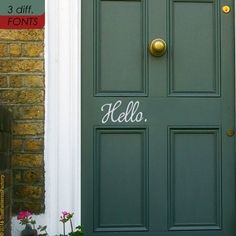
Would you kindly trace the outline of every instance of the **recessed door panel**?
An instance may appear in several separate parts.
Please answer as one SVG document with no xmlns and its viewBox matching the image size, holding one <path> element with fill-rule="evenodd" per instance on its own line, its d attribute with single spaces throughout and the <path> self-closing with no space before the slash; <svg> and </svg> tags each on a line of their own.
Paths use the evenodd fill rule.
<svg viewBox="0 0 236 236">
<path fill-rule="evenodd" d="M 98 129 L 95 130 L 95 157 L 94 180 L 95 184 L 94 189 L 94 203 L 95 209 L 94 213 L 95 227 L 94 231 L 139 231 L 148 230 L 147 225 L 148 218 L 147 213 L 147 206 L 148 193 L 147 188 L 148 184 L 147 167 L 148 162 L 147 157 L 147 148 L 148 144 L 147 139 L 147 133 L 146 129 L 133 129 L 135 128 L 117 129 L 112 128 L 104 129 Z"/>
<path fill-rule="evenodd" d="M 169 204 L 170 230 L 186 230 L 221 229 L 221 222 L 222 218 L 221 211 L 221 196 L 222 192 L 221 185 L 221 171 L 222 173 L 221 163 L 220 128 L 204 128 L 198 127 L 188 128 L 170 128 L 169 131 L 169 187 Z"/>
<path fill-rule="evenodd" d="M 146 20 L 146 0 L 128 1 L 116 1 L 99 0 L 94 1 L 96 13 L 95 23 L 96 30 L 95 39 L 96 48 L 95 46 L 96 71 L 95 82 L 96 86 L 95 90 L 95 94 L 99 96 L 119 95 L 123 96 L 128 95 L 134 96 L 138 95 L 145 96 L 146 92 L 147 74 L 147 63 L 146 48 L 143 46 L 147 43 Z"/>
<path fill-rule="evenodd" d="M 219 91 L 220 70 L 219 61 L 220 54 L 219 45 L 219 26 L 218 1 L 188 1 L 170 0 L 170 46 L 172 50 L 170 52 L 170 95 L 177 96 L 219 96 Z"/>
</svg>

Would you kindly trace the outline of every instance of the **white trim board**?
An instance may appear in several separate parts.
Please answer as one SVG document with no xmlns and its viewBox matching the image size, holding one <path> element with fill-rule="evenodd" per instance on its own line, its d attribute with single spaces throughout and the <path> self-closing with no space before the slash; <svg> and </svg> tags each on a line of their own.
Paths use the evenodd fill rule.
<svg viewBox="0 0 236 236">
<path fill-rule="evenodd" d="M 46 187 L 46 214 L 48 217 L 49 234 L 54 234 L 57 228 L 56 234 L 60 232 L 61 226 L 58 220 L 61 211 L 64 210 L 75 212 L 75 218 L 77 222 L 80 217 L 80 208 L 81 203 L 80 194 L 80 136 L 80 98 L 79 94 L 80 88 L 80 21 L 81 3 L 77 0 L 50 0 L 47 5 L 46 46 L 46 105 L 46 128 L 45 145 Z"/>
<path fill-rule="evenodd" d="M 61 223 L 59 223 L 58 218 L 62 210 L 74 211 L 76 223 L 80 217 L 80 168 L 80 126 L 80 98 L 79 96 L 80 86 L 80 18 L 81 6 L 80 1 L 76 0 L 50 0 L 47 5 L 46 46 L 47 44 L 46 55 L 46 128 L 45 145 L 46 187 L 46 213 L 49 217 L 49 228 L 52 235 L 56 228 L 59 233 L 61 228 Z"/>
<path fill-rule="evenodd" d="M 80 44 L 81 40 L 81 0 L 48 0 L 46 4 L 45 48 L 46 91 L 45 106 L 45 168 L 45 206 L 45 214 L 35 217 L 38 224 L 48 225 L 48 233 L 51 235 L 62 233 L 62 226 L 59 220 L 60 215 L 63 210 L 74 212 L 74 222 L 76 226 L 80 222 L 81 216 L 81 189 L 80 140 L 80 111 L 81 107 L 80 88 L 80 67 L 81 63 L 80 52 L 81 48 Z M 12 221 L 13 236 L 18 236 L 22 228 L 14 217 Z"/>
</svg>

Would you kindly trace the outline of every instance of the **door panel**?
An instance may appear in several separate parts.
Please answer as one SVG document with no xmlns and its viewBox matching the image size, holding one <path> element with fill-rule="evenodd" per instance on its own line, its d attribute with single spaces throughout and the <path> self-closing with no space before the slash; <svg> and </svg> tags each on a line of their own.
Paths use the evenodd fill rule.
<svg viewBox="0 0 236 236">
<path fill-rule="evenodd" d="M 185 230 L 220 229 L 222 217 L 221 212 L 221 160 L 221 153 L 219 128 L 195 128 L 175 128 L 171 127 L 169 130 L 169 181 L 169 194 L 170 230 Z"/>
<path fill-rule="evenodd" d="M 147 129 L 139 128 L 112 128 L 96 128 L 94 155 L 95 159 L 94 176 L 94 202 L 95 210 L 94 215 L 96 224 L 95 231 L 140 231 L 147 230 L 147 205 L 148 193 L 147 188 L 148 184 L 147 173 L 148 158 L 147 151 L 147 137 L 148 139 Z"/>
<path fill-rule="evenodd" d="M 127 96 L 146 95 L 147 81 L 147 54 L 146 50 L 147 38 L 146 25 L 147 27 L 146 16 L 146 1 L 140 1 L 95 1 L 94 6 L 96 15 L 94 24 L 96 27 L 95 40 L 95 44 L 96 76 L 95 80 L 96 86 L 95 94 L 98 96 Z"/>
<path fill-rule="evenodd" d="M 227 128 L 234 128 L 235 123 L 234 108 L 234 29 L 233 1 L 213 0 L 82 0 L 82 220 L 87 236 L 112 236 L 116 235 L 125 236 L 138 235 L 143 236 L 236 236 L 235 215 L 235 177 L 234 138 L 226 135 Z M 161 57 L 154 57 L 149 53 L 148 45 L 154 38 L 163 38 L 167 44 L 167 52 Z M 221 7 L 226 4 L 231 7 L 231 12 L 227 14 L 223 13 Z"/>
<path fill-rule="evenodd" d="M 170 95 L 195 96 L 215 96 L 219 94 L 219 37 L 219 31 L 218 20 L 219 22 L 218 6 L 219 2 L 215 1 L 188 1 L 170 0 L 170 46 L 172 49 L 170 59 L 171 66 L 170 73 Z"/>
</svg>

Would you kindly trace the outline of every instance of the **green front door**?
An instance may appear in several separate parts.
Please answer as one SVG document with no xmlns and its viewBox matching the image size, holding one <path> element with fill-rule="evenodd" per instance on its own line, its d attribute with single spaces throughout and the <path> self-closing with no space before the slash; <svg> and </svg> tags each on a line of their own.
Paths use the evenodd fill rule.
<svg viewBox="0 0 236 236">
<path fill-rule="evenodd" d="M 82 222 L 87 236 L 236 236 L 235 195 L 234 117 L 234 12 L 232 0 L 82 0 Z M 152 40 L 160 38 L 166 42 L 167 50 L 162 56 L 156 57 L 150 53 L 149 46 Z M 221 8 L 226 4 L 231 8 L 228 13 Z M 164 46 L 163 41 L 159 41 L 159 46 Z"/>
</svg>

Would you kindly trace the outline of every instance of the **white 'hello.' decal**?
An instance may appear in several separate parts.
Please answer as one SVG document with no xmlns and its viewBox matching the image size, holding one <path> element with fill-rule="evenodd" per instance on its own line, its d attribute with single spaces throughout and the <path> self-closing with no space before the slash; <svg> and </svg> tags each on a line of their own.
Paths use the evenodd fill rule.
<svg viewBox="0 0 236 236">
<path fill-rule="evenodd" d="M 139 111 L 140 102 L 138 101 L 130 101 L 127 105 L 126 109 L 122 112 L 118 113 L 118 107 L 119 109 L 122 105 L 122 101 L 120 99 L 113 104 L 114 103 L 107 103 L 101 106 L 101 111 L 104 112 L 105 112 L 105 114 L 102 119 L 102 124 L 104 124 L 110 121 L 113 123 L 120 123 L 124 122 L 127 123 L 129 122 L 136 123 L 134 122 L 139 123 L 144 120 L 144 122 L 147 122 L 147 119 L 144 119 L 144 117 L 143 112 Z"/>
</svg>

